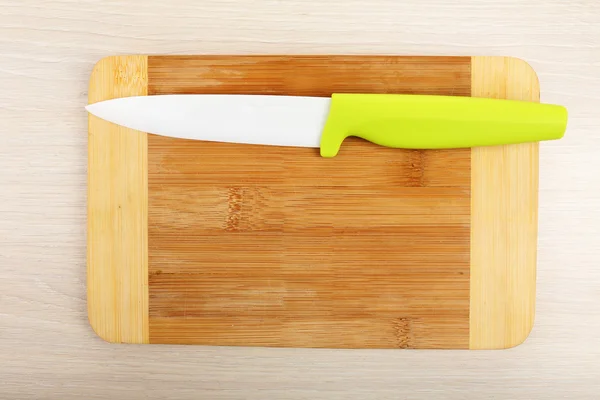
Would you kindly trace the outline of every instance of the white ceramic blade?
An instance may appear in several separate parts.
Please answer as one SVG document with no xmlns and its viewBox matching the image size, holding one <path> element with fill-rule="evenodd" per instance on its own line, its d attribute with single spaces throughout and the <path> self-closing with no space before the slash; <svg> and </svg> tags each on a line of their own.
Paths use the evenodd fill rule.
<svg viewBox="0 0 600 400">
<path fill-rule="evenodd" d="M 85 107 L 91 114 L 116 124 L 144 132 L 186 139 L 253 144 L 308 147 L 319 147 L 321 135 L 330 107 L 331 98 L 291 96 L 251 95 L 155 95 L 127 97 L 95 103 Z"/>
</svg>

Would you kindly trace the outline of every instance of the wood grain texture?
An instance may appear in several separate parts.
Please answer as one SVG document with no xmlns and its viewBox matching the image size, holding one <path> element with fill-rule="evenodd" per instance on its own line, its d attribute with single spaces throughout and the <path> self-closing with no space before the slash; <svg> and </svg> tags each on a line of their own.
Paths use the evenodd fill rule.
<svg viewBox="0 0 600 400">
<path fill-rule="evenodd" d="M 91 325 L 98 335 L 107 341 L 125 343 L 148 343 L 148 327 L 147 206 L 147 134 L 112 124 L 90 115 L 88 130 L 88 241 L 87 250 L 88 315 Z M 95 65 L 90 79 L 89 103 L 121 97 L 147 94 L 147 56 L 130 56 L 126 57 L 110 57 L 103 59 Z"/>
<path fill-rule="evenodd" d="M 288 56 L 220 56 L 149 56 L 149 94 L 184 94 L 203 93 L 226 94 L 234 93 L 253 94 L 279 94 L 311 96 L 329 96 L 333 93 L 361 92 L 384 93 L 437 94 L 470 96 L 470 57 L 441 57 L 353 56 L 300 55 Z"/>
<path fill-rule="evenodd" d="M 535 300 L 538 220 L 539 143 L 527 143 L 523 144 L 472 149 L 471 281 L 470 349 L 503 349 L 521 344 L 532 330 L 535 313 Z M 488 97 L 539 102 L 540 97 L 539 82 L 535 71 L 523 60 L 512 58 L 488 57 L 474 57 L 472 68 L 472 97 Z"/>
<path fill-rule="evenodd" d="M 600 249 L 598 242 L 600 219 L 600 79 L 600 3 L 589 0 L 486 1 L 476 0 L 372 0 L 366 8 L 364 0 L 325 1 L 305 0 L 178 1 L 176 7 L 157 0 L 118 2 L 85 2 L 70 0 L 3 2 L 0 8 L 0 114 L 1 124 L 0 170 L 0 398 L 7 399 L 240 399 L 411 399 L 561 399 L 596 400 L 599 392 L 600 332 Z M 539 239 L 535 327 L 525 343 L 508 351 L 431 351 L 288 349 L 192 346 L 115 346 L 104 342 L 88 326 L 86 306 L 86 218 L 87 115 L 84 109 L 92 66 L 107 54 L 128 54 L 134 52 L 158 54 L 343 54 L 450 54 L 516 56 L 529 61 L 540 77 L 542 101 L 567 105 L 571 116 L 564 140 L 540 145 Z"/>
<path fill-rule="evenodd" d="M 434 151 L 410 151 L 382 148 L 361 140 L 348 140 L 335 163 L 320 157 L 317 149 L 269 147 L 181 140 L 149 135 L 149 249 L 150 343 L 363 348 L 468 348 L 469 335 L 470 150 Z M 323 96 L 338 92 L 470 94 L 470 59 L 466 57 L 353 57 L 349 56 L 257 57 L 153 57 L 149 58 L 149 94 L 184 93 L 242 93 Z"/>
</svg>

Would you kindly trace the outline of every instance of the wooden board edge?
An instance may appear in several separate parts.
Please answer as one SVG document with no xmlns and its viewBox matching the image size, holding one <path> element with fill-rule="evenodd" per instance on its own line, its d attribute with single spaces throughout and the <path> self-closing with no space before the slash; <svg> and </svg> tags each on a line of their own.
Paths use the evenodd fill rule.
<svg viewBox="0 0 600 400">
<path fill-rule="evenodd" d="M 87 285 L 88 319 L 93 330 L 103 339 L 112 343 L 149 343 L 148 304 L 148 261 L 147 224 L 148 204 L 147 181 L 147 134 L 115 125 L 89 114 L 88 127 Z M 89 83 L 88 102 L 92 103 L 113 98 L 137 95 L 146 95 L 148 86 L 147 56 L 111 56 L 100 60 L 93 68 Z"/>
<path fill-rule="evenodd" d="M 539 143 L 524 144 L 472 149 L 471 248 L 470 317 L 469 348 L 474 349 L 504 349 L 514 347 L 524 342 L 533 328 L 535 309 L 538 209 L 538 179 Z M 523 60 L 509 57 L 472 57 L 472 97 L 492 97 L 539 102 L 540 95 L 539 80 L 533 68 Z"/>
</svg>

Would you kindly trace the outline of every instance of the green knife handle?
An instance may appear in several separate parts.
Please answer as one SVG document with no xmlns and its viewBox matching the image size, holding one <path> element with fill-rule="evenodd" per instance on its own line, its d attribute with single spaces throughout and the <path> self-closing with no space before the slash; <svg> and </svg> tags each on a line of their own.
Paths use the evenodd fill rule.
<svg viewBox="0 0 600 400">
<path fill-rule="evenodd" d="M 386 94 L 333 94 L 329 114 L 321 137 L 320 150 L 322 157 L 335 157 L 344 139 L 350 136 L 356 136 L 382 146 L 396 148 L 419 149 L 439 149 L 499 145 L 559 139 L 563 137 L 567 122 L 567 110 L 562 106 L 532 102 L 449 96 Z"/>
</svg>

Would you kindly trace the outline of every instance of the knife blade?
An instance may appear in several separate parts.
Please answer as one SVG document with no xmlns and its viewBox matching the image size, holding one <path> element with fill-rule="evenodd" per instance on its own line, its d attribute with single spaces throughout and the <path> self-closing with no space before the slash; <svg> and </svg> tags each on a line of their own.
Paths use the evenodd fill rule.
<svg viewBox="0 0 600 400">
<path fill-rule="evenodd" d="M 379 145 L 396 148 L 419 149 L 437 149 L 485 146 L 560 139 L 565 134 L 568 116 L 566 108 L 558 105 L 518 101 L 449 96 L 394 94 L 333 94 L 331 98 L 299 96 L 198 94 L 200 95 L 158 95 L 117 98 L 88 105 L 86 110 L 97 117 L 122 126 L 149 133 L 185 139 L 264 145 L 307 147 L 318 147 L 323 157 L 335 157 L 344 139 L 350 136 L 357 136 Z"/>
</svg>

